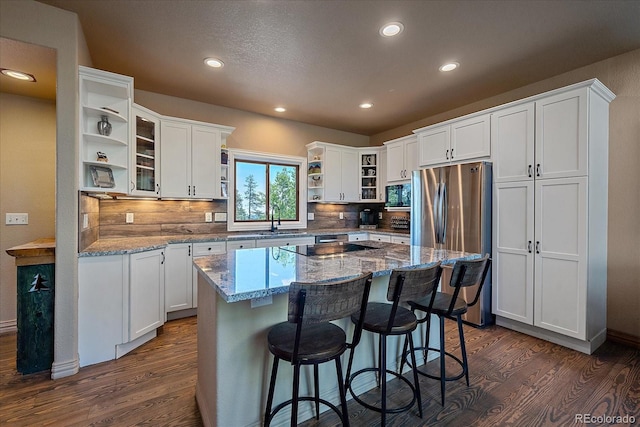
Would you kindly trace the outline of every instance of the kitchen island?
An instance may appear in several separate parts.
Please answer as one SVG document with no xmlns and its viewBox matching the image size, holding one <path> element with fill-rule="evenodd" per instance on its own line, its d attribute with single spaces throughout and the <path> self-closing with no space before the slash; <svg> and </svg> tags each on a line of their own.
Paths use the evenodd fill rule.
<svg viewBox="0 0 640 427">
<path fill-rule="evenodd" d="M 262 421 L 272 360 L 266 344 L 266 335 L 272 326 L 287 319 L 287 300 L 288 286 L 292 281 L 315 282 L 349 278 L 370 271 L 375 273 L 369 301 L 385 301 L 389 275 L 393 268 L 428 266 L 438 261 L 449 265 L 460 259 L 475 259 L 481 255 L 421 247 L 368 241 L 362 242 L 371 249 L 334 255 L 307 256 L 280 247 L 246 249 L 200 258 L 194 261 L 198 271 L 198 374 L 196 390 L 197 403 L 205 426 L 260 426 Z M 339 402 L 334 365 L 320 365 L 320 395 L 335 403 Z M 354 371 L 366 366 L 374 366 L 376 343 L 366 332 L 355 352 Z M 291 398 L 292 371 L 281 363 L 274 398 L 274 404 Z M 402 343 L 389 338 L 387 368 L 397 370 Z M 301 395 L 309 393 L 313 386 L 310 371 L 303 373 L 301 380 Z M 370 379 L 353 385 L 354 391 L 359 394 L 375 387 L 374 376 Z M 291 410 L 285 408 L 274 418 L 272 425 L 287 425 Z M 311 405 L 300 404 L 299 421 L 313 417 Z M 424 333 L 420 327 L 415 336 L 417 345 L 423 341 Z M 352 327 L 348 320 L 343 320 L 342 326 L 348 330 Z M 439 329 L 435 323 L 432 332 Z"/>
</svg>

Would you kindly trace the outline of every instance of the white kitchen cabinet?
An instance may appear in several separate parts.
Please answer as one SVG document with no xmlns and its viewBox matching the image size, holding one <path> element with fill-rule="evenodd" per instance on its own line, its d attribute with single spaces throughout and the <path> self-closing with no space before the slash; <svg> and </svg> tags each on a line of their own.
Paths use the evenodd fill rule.
<svg viewBox="0 0 640 427">
<path fill-rule="evenodd" d="M 125 342 L 125 332 L 129 326 L 125 324 L 125 300 L 129 286 L 129 255 L 111 255 L 109 256 L 79 257 L 78 263 L 78 345 L 79 363 L 81 367 L 116 359 L 116 346 Z"/>
<path fill-rule="evenodd" d="M 369 150 L 358 150 L 359 154 L 359 197 L 361 201 L 374 202 L 383 201 L 380 197 L 379 185 L 380 187 L 381 168 L 380 149 L 373 149 Z"/>
<path fill-rule="evenodd" d="M 165 313 L 192 308 L 193 306 L 193 265 L 192 244 L 187 243 L 181 244 L 168 244 L 165 250 L 165 265 L 164 270 L 165 292 Z"/>
<path fill-rule="evenodd" d="M 164 249 L 130 254 L 129 306 L 129 341 L 140 337 L 164 324 L 165 318 L 164 289 Z"/>
<path fill-rule="evenodd" d="M 417 151 L 418 141 L 416 135 L 410 135 L 405 137 L 400 138 L 385 142 L 387 155 L 386 160 L 387 182 L 391 183 L 401 181 L 407 181 L 411 179 L 411 172 L 418 169 Z"/>
<path fill-rule="evenodd" d="M 130 176 L 130 183 L 129 194 L 139 196 L 156 197 L 160 197 L 160 118 L 158 114 L 141 106 L 134 104 L 132 108 L 132 128 L 130 160 L 129 170 Z"/>
<path fill-rule="evenodd" d="M 607 203 L 608 149 L 608 106 L 614 95 L 596 79 L 557 90 L 495 112 L 493 122 L 494 169 L 496 173 L 493 206 L 493 307 L 497 323 L 587 353 L 593 352 L 606 338 Z"/>
<path fill-rule="evenodd" d="M 348 147 L 316 141 L 307 145 L 309 156 L 308 202 L 359 202 L 359 187 L 358 183 L 359 169 L 358 150 Z"/>
<path fill-rule="evenodd" d="M 222 162 L 223 151 L 222 147 L 224 138 L 226 146 L 226 136 L 232 132 L 234 128 L 186 120 L 164 118 L 161 123 L 161 180 L 163 184 L 161 188 L 161 197 L 166 198 L 193 198 L 204 199 L 223 198 L 226 187 L 221 181 L 226 181 L 227 177 Z"/>
<path fill-rule="evenodd" d="M 287 246 L 306 245 L 310 245 L 315 244 L 315 237 L 311 236 L 305 236 L 301 237 L 297 236 L 290 237 L 273 238 L 265 239 L 257 239 L 255 247 L 260 248 L 268 247 Z"/>
<path fill-rule="evenodd" d="M 444 124 L 432 126 L 416 130 L 418 141 L 418 166 L 426 167 L 483 158 L 491 156 L 490 114 L 482 114 Z"/>
<path fill-rule="evenodd" d="M 369 240 L 369 233 L 353 233 L 348 235 L 348 240 L 349 242 L 356 241 L 362 241 Z"/>
<path fill-rule="evenodd" d="M 388 235 L 373 233 L 369 233 L 369 240 L 374 241 L 382 242 L 391 243 L 391 237 L 392 236 Z"/>
<path fill-rule="evenodd" d="M 495 183 L 532 179 L 535 161 L 534 156 L 534 150 L 535 102 L 528 102 L 493 112 L 491 119 L 491 137 L 493 164 L 493 177 Z"/>
<path fill-rule="evenodd" d="M 379 169 L 378 190 L 378 201 L 385 202 L 385 198 L 386 196 L 385 192 L 387 183 L 387 150 L 383 148 L 379 153 L 380 165 Z"/>
<path fill-rule="evenodd" d="M 390 242 L 396 244 L 410 245 L 410 236 L 408 235 L 406 236 L 391 236 Z"/>
<path fill-rule="evenodd" d="M 80 130 L 79 177 L 79 187 L 82 191 L 129 193 L 129 159 L 131 103 L 133 88 L 133 78 L 91 68 L 79 66 L 79 94 L 81 107 L 79 117 Z"/>
</svg>

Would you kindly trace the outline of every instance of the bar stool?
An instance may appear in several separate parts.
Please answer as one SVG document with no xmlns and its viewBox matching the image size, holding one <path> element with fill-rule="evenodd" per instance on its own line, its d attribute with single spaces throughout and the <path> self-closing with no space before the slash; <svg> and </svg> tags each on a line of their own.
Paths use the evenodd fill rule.
<svg viewBox="0 0 640 427">
<path fill-rule="evenodd" d="M 310 283 L 292 282 L 289 288 L 288 321 L 273 326 L 268 333 L 268 348 L 274 357 L 264 421 L 264 425 L 268 427 L 276 413 L 288 405 L 292 404 L 291 426 L 297 426 L 298 402 L 303 401 L 311 401 L 315 403 L 316 416 L 318 420 L 320 402 L 337 413 L 345 426 L 349 426 L 345 390 L 340 357 L 348 348 L 352 351 L 359 342 L 373 273 L 367 273 L 352 279 L 320 283 Z M 342 412 L 334 405 L 328 401 L 319 397 L 318 364 L 335 360 Z M 281 359 L 290 362 L 293 367 L 293 387 L 292 398 L 278 405 L 272 410 L 273 399 L 278 367 L 278 363 Z M 299 396 L 300 367 L 304 365 L 314 365 L 314 396 Z M 347 342 L 345 330 L 330 321 L 350 317 L 357 319 L 351 342 Z"/>
<path fill-rule="evenodd" d="M 436 376 L 419 369 L 416 372 L 429 378 L 440 380 L 441 389 L 441 402 L 443 407 L 445 400 L 445 382 L 457 380 L 464 376 L 468 387 L 469 383 L 468 363 L 461 316 L 466 313 L 469 307 L 474 305 L 478 302 L 483 284 L 491 264 L 488 253 L 483 258 L 474 260 L 460 260 L 455 263 L 450 280 L 449 285 L 455 289 L 452 294 L 437 291 L 434 302 L 426 298 L 407 302 L 414 313 L 417 310 L 425 312 L 426 316 L 417 322 L 422 323 L 427 322 L 426 335 L 426 347 L 417 347 L 410 351 L 423 351 L 426 363 L 426 356 L 429 350 L 440 352 L 440 375 Z M 444 318 L 456 319 L 458 327 L 462 360 L 449 352 L 445 351 L 444 339 L 445 335 L 444 324 Z M 431 314 L 438 315 L 440 323 L 440 349 L 429 347 L 429 337 L 431 322 Z M 463 370 L 457 375 L 447 377 L 445 373 L 446 367 L 445 355 L 457 362 Z M 462 288 L 479 285 L 474 300 L 468 304 L 459 294 Z M 412 362 L 407 361 L 407 342 L 404 343 L 403 356 L 401 364 L 401 372 L 404 362 L 415 367 L 415 357 L 412 356 Z"/>
<path fill-rule="evenodd" d="M 352 357 L 349 361 L 346 378 L 346 387 L 357 402 L 369 409 L 381 413 L 381 425 L 385 426 L 387 413 L 396 413 L 408 410 L 417 402 L 420 419 L 422 416 L 421 399 L 417 371 L 413 369 L 414 385 L 400 374 L 386 368 L 386 341 L 388 336 L 397 336 L 404 335 L 408 340 L 410 348 L 413 350 L 412 332 L 417 328 L 417 319 L 414 313 L 398 304 L 411 300 L 424 298 L 433 301 L 442 270 L 439 262 L 430 267 L 415 269 L 394 269 L 391 274 L 386 298 L 393 304 L 369 302 L 367 306 L 363 329 L 379 335 L 378 367 L 366 368 L 358 371 L 351 375 Z M 352 387 L 353 382 L 356 377 L 367 372 L 376 372 L 381 390 L 381 407 L 368 404 L 355 394 Z M 399 378 L 411 388 L 413 395 L 411 402 L 401 407 L 387 408 L 386 379 L 387 373 Z M 413 366 L 415 366 L 415 356 L 412 350 Z M 352 316 L 353 323 L 359 320 L 356 316 Z"/>
</svg>

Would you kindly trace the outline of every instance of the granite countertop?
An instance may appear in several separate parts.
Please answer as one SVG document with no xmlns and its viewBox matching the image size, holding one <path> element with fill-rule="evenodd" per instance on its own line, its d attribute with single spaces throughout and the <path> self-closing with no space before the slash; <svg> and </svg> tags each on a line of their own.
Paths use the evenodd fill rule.
<svg viewBox="0 0 640 427">
<path fill-rule="evenodd" d="M 280 230 L 274 233 L 267 231 L 257 231 L 227 232 L 212 234 L 178 235 L 143 237 L 136 237 L 101 239 L 92 244 L 79 253 L 79 257 L 125 254 L 135 253 L 164 248 L 169 244 L 209 242 L 250 239 L 264 239 L 313 236 L 323 234 L 351 234 L 369 232 L 392 235 L 407 236 L 408 232 L 400 230 L 384 229 L 377 229 L 365 230 L 356 228 L 353 229 L 294 230 Z"/>
<path fill-rule="evenodd" d="M 374 276 L 382 276 L 390 273 L 393 268 L 414 267 L 426 267 L 440 260 L 445 264 L 451 264 L 460 259 L 476 259 L 482 255 L 423 247 L 370 241 L 366 241 L 366 245 L 376 248 L 372 249 L 327 256 L 304 256 L 277 247 L 246 249 L 231 251 L 225 254 L 207 256 L 194 260 L 195 265 L 223 299 L 228 302 L 234 302 L 279 294 L 287 293 L 289 284 L 293 281 L 310 282 L 320 282 L 329 280 L 349 278 L 369 271 L 374 272 Z"/>
</svg>

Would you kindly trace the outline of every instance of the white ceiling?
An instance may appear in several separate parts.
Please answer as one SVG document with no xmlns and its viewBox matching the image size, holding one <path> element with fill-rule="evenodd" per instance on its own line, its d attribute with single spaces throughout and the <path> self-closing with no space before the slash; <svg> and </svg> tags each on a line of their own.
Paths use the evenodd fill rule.
<svg viewBox="0 0 640 427">
<path fill-rule="evenodd" d="M 356 1 L 265 1 L 41 0 L 45 3 L 78 13 L 92 58 L 94 67 L 135 77 L 135 88 L 367 135 L 377 133 L 611 57 L 640 47 L 640 1 L 562 1 Z M 405 31 L 395 38 L 382 38 L 378 32 L 381 25 L 390 21 L 401 21 Z M 204 66 L 203 58 L 213 56 L 222 59 L 226 66 L 218 71 Z M 438 72 L 438 67 L 448 61 L 458 61 L 462 67 L 448 74 Z M 357 107 L 363 100 L 375 103 L 371 110 L 362 110 Z M 273 108 L 279 105 L 288 108 L 286 113 L 274 113 Z"/>
</svg>

